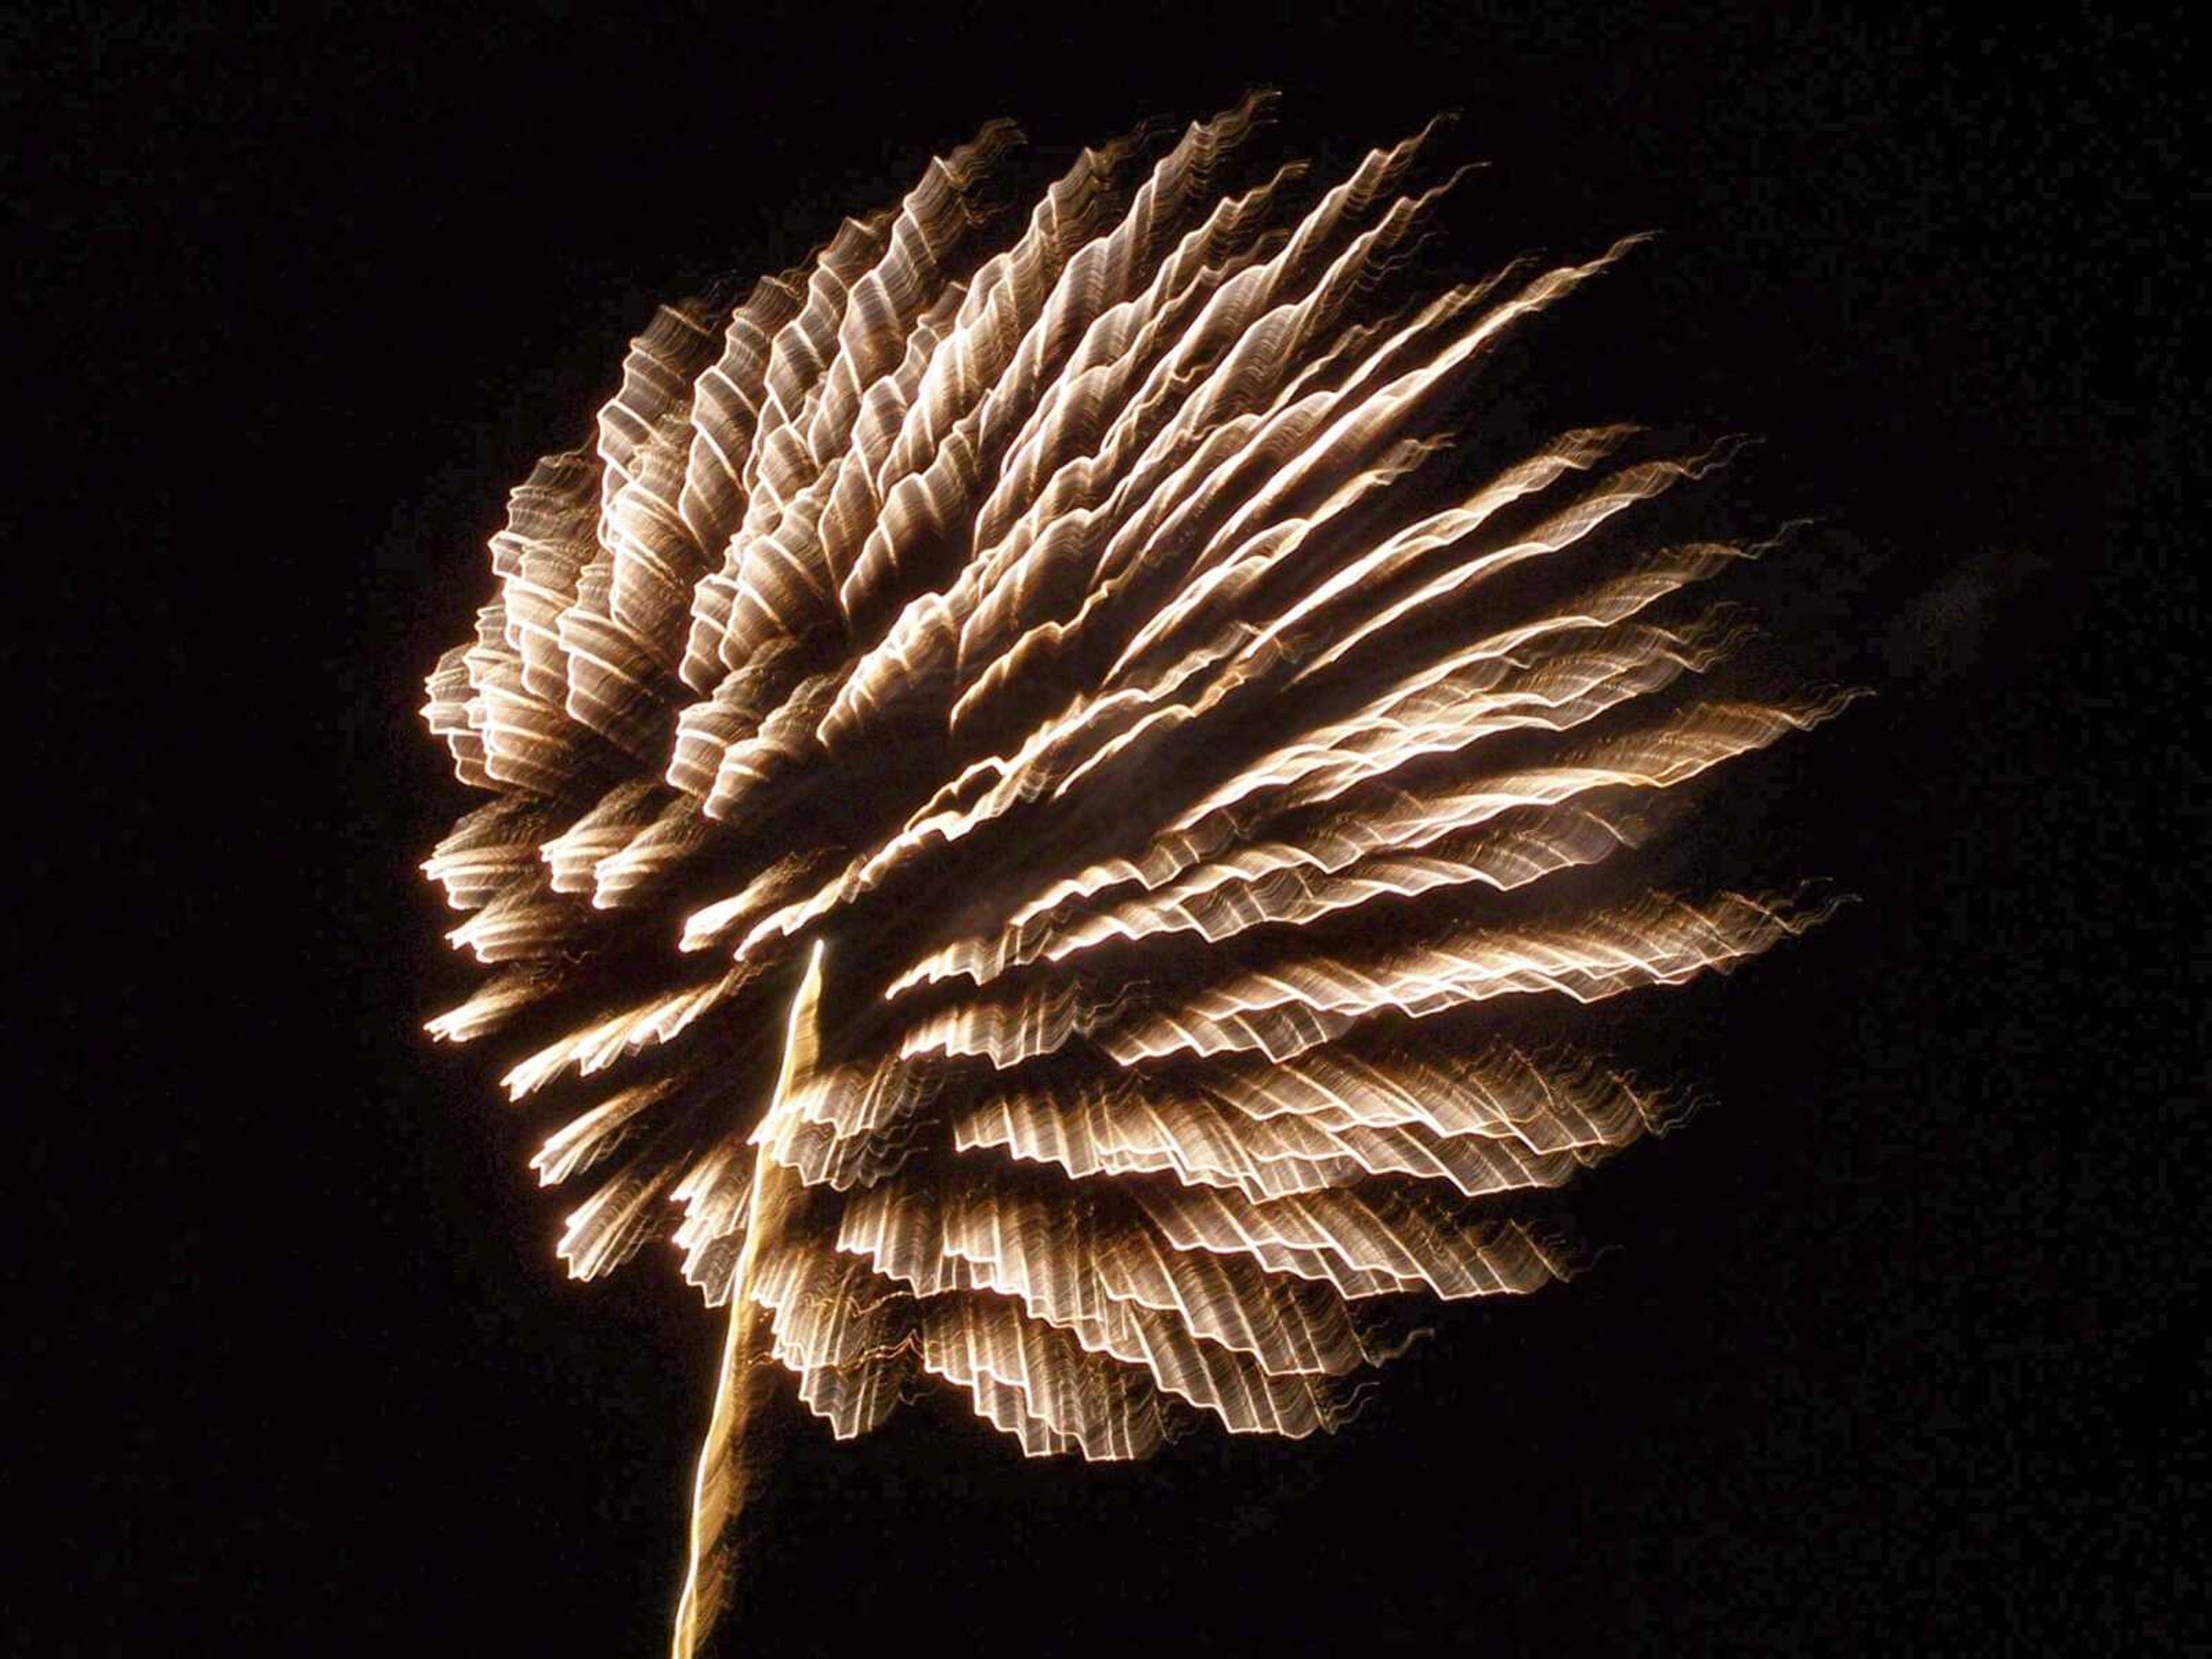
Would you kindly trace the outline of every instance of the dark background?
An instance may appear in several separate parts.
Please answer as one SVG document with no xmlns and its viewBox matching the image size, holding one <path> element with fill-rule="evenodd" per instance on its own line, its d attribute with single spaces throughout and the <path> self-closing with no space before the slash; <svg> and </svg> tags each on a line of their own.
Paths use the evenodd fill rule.
<svg viewBox="0 0 2212 1659">
<path fill-rule="evenodd" d="M 486 1054 L 431 1048 L 417 1029 L 469 976 L 434 946 L 443 913 L 413 868 L 463 802 L 416 718 L 422 676 L 489 590 L 482 544 L 533 457 L 575 441 L 650 307 L 715 270 L 780 268 L 999 112 L 1055 161 L 1151 113 L 1190 119 L 1261 83 L 1284 88 L 1282 148 L 1346 158 L 1456 106 L 1455 152 L 1490 161 L 1450 220 L 1460 256 L 1584 255 L 1632 228 L 1664 235 L 1547 326 L 1511 385 L 1536 407 L 1765 434 L 1741 487 L 1759 512 L 1825 521 L 1759 598 L 1820 673 L 1881 694 L 1761 772 L 1714 844 L 1858 893 L 1843 920 L 1728 981 L 1638 1004 L 1644 1048 L 1719 1103 L 1583 1184 L 1574 1214 L 1603 1259 L 1575 1286 L 1511 1306 L 1449 1311 L 1346 1435 L 1300 1447 L 1196 1437 L 1135 1468 L 1031 1464 L 946 1398 L 844 1447 L 792 1407 L 721 1652 L 1336 1652 L 2138 1649 L 2202 1633 L 2203 1566 L 2177 1527 L 2203 1478 L 2202 769 L 2185 738 L 2198 701 L 2200 383 L 2180 339 L 2203 307 L 2201 124 L 2179 12 L 1984 28 L 1956 9 L 1905 24 L 1734 6 L 1593 15 L 1453 8 L 1037 9 L 987 14 L 923 4 L 618 13 L 87 15 L 8 25 L 15 215 L 40 247 L 23 280 L 27 410 L 54 445 L 55 526 L 15 550 L 54 586 L 16 654 L 42 697 L 27 756 L 90 829 L 43 828 L 24 885 L 75 919 L 24 934 L 59 1020 L 32 1035 L 31 1208 L 67 1310 L 24 1318 L 24 1354 L 52 1387 L 18 1419 L 31 1457 L 61 1475 L 62 1652 L 182 1651 L 653 1653 L 663 1644 L 719 1329 L 655 1252 L 599 1286 L 568 1284 L 550 1253 L 565 1206 L 523 1167 L 546 1127 L 501 1107 Z"/>
</svg>

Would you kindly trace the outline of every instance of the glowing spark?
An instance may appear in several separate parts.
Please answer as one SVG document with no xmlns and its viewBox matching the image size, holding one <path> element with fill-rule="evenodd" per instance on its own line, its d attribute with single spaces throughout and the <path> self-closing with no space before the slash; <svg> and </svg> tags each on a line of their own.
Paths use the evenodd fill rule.
<svg viewBox="0 0 2212 1659">
<path fill-rule="evenodd" d="M 465 784 L 490 792 L 423 866 L 464 918 L 447 937 L 499 970 L 428 1030 L 456 1042 L 509 1031 L 508 1093 L 572 1099 L 534 1164 L 546 1183 L 604 1170 L 559 1245 L 572 1273 L 593 1277 L 663 1237 L 729 1328 L 700 1461 L 674 1652 L 692 1654 L 727 1595 L 754 1423 L 777 1362 L 840 1438 L 874 1426 L 920 1374 L 943 1378 L 1031 1455 L 1139 1457 L 1193 1421 L 1297 1437 L 1340 1425 L 1366 1373 L 1405 1346 L 1393 1298 L 1524 1293 L 1562 1273 L 1555 1252 L 1485 1200 L 1558 1183 L 1668 1120 L 1667 1100 L 1590 1058 L 1528 1056 L 1482 1030 L 1497 997 L 1595 1000 L 1730 969 L 1825 917 L 1827 904 L 1753 894 L 1660 895 L 1626 872 L 1679 787 L 1838 713 L 1849 697 L 1780 701 L 1709 689 L 1746 629 L 1694 594 L 1757 550 L 1634 532 L 1663 495 L 1726 465 L 1729 447 L 1678 454 L 1625 425 L 1566 432 L 1449 483 L 1449 441 L 1497 344 L 1627 254 L 1635 239 L 1550 272 L 1523 267 L 1392 309 L 1438 199 L 1427 131 L 1376 153 L 1301 209 L 1303 167 L 1254 175 L 1244 152 L 1268 102 L 1256 96 L 1167 143 L 1148 131 L 1085 153 L 997 252 L 982 202 L 1019 139 L 1001 122 L 937 163 L 897 208 L 846 223 L 802 268 L 663 308 L 634 344 L 592 447 L 540 462 L 490 544 L 499 593 L 429 678 L 426 715 Z"/>
</svg>

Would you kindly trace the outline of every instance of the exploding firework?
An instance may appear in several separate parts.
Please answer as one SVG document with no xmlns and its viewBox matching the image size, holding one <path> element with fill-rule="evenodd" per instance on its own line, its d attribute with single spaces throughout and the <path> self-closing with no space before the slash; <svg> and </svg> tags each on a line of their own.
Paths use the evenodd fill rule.
<svg viewBox="0 0 2212 1659">
<path fill-rule="evenodd" d="M 1570 431 L 1470 469 L 1442 453 L 1480 425 L 1474 378 L 1505 340 L 1626 252 L 1392 300 L 1443 191 L 1426 132 L 1369 155 L 1333 186 L 1248 161 L 1262 98 L 1168 138 L 1146 131 L 1082 155 L 1021 226 L 995 238 L 981 199 L 1017 142 L 1003 123 L 935 163 L 897 209 L 845 223 L 803 268 L 662 309 L 633 347 L 592 447 L 540 462 L 490 544 L 498 594 L 430 677 L 427 720 L 486 803 L 461 819 L 424 866 L 467 918 L 449 937 L 497 971 L 428 1030 L 456 1042 L 500 1030 L 517 1050 L 508 1093 L 565 1091 L 577 1108 L 535 1160 L 544 1182 L 599 1175 L 559 1249 L 580 1278 L 672 1238 L 689 1281 L 729 1313 L 720 1382 L 698 1470 L 675 1651 L 691 1653 L 724 1597 L 750 1420 L 781 1365 L 840 1438 L 869 1430 L 925 1375 L 949 1382 L 1028 1454 L 1139 1458 L 1190 1423 L 1299 1437 L 1340 1425 L 1364 1376 L 1404 1347 L 1408 1305 L 1536 1289 L 1562 1271 L 1511 1195 L 1553 1186 L 1663 1121 L 1663 1099 L 1596 1059 L 1507 1041 L 1498 998 L 1547 992 L 1587 1002 L 1730 968 L 1826 914 L 1801 896 L 1651 891 L 1632 856 L 1680 785 L 1834 714 L 1844 701 L 1726 696 L 1711 689 L 1743 628 L 1696 593 L 1753 550 L 1652 534 L 1650 502 L 1724 462 L 1620 426 Z"/>
</svg>

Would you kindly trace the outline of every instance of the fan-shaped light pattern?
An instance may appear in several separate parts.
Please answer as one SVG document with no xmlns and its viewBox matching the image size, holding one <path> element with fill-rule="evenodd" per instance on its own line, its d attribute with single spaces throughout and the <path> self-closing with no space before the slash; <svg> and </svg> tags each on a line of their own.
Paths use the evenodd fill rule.
<svg viewBox="0 0 2212 1659">
<path fill-rule="evenodd" d="M 1733 967 L 1826 914 L 1798 896 L 1654 892 L 1633 869 L 1674 789 L 1842 707 L 1709 690 L 1746 629 L 1696 595 L 1753 550 L 1654 533 L 1651 502 L 1725 464 L 1728 447 L 1677 453 L 1625 426 L 1519 442 L 1484 432 L 1480 377 L 1498 347 L 1627 251 L 1408 296 L 1408 260 L 1449 186 L 1425 131 L 1322 183 L 1249 155 L 1267 102 L 1259 96 L 1175 137 L 1145 130 L 1078 157 L 1022 223 L 999 221 L 1018 136 L 1000 123 L 936 163 L 896 208 L 848 222 L 798 269 L 665 307 L 634 343 L 591 447 L 541 462 L 490 544 L 497 594 L 430 678 L 427 717 L 465 783 L 488 792 L 424 866 L 463 919 L 448 937 L 498 971 L 429 1030 L 459 1042 L 506 1030 L 512 1096 L 572 1093 L 577 1109 L 536 1161 L 544 1181 L 599 1176 L 560 1247 L 580 1277 L 668 1237 L 708 1301 L 730 1307 L 727 1358 L 699 1474 L 677 1651 L 690 1652 L 723 1596 L 746 1423 L 769 1356 L 841 1437 L 873 1426 L 921 1376 L 942 1378 L 1027 1452 L 1133 1458 L 1191 1423 L 1298 1437 L 1342 1422 L 1367 1374 L 1407 1340 L 1401 1303 L 1529 1291 L 1562 1270 L 1509 1198 L 1552 1186 L 1665 1121 L 1667 1102 L 1589 1056 L 1528 1053 L 1480 1030 L 1496 998 L 1599 999 Z"/>
</svg>

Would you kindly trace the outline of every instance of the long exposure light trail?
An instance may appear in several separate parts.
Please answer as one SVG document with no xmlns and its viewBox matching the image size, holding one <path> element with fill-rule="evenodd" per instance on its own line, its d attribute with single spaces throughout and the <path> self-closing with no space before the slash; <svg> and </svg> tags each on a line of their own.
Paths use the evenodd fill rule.
<svg viewBox="0 0 2212 1659">
<path fill-rule="evenodd" d="M 779 1366 L 838 1437 L 860 1434 L 933 1376 L 1030 1454 L 1136 1458 L 1194 1424 L 1298 1437 L 1341 1424 L 1364 1375 L 1405 1346 L 1405 1302 L 1527 1292 L 1561 1275 L 1563 1260 L 1506 1200 L 1559 1182 L 1669 1121 L 1671 1098 L 1593 1056 L 1507 1042 L 1494 1011 L 1537 997 L 1565 1008 L 1730 969 L 1822 920 L 1830 904 L 1800 893 L 1658 891 L 1636 874 L 1641 851 L 1681 820 L 1682 786 L 1838 714 L 1849 697 L 1771 696 L 1720 684 L 1748 629 L 1701 593 L 1759 549 L 1663 533 L 1651 514 L 1728 465 L 1730 446 L 1678 447 L 1625 425 L 1484 442 L 1481 375 L 1503 343 L 1631 253 L 1635 238 L 1549 270 L 1527 261 L 1439 295 L 1407 294 L 1413 251 L 1461 177 L 1437 163 L 1434 128 L 1372 153 L 1332 185 L 1250 157 L 1269 100 L 1258 95 L 1175 137 L 1147 129 L 1081 155 L 1018 226 L 985 209 L 1019 141 L 1003 122 L 937 161 L 897 207 L 847 222 L 800 268 L 664 307 L 635 342 L 592 444 L 540 462 L 489 545 L 497 592 L 430 677 L 427 720 L 483 804 L 459 821 L 423 866 L 465 918 L 448 937 L 495 971 L 428 1030 L 453 1042 L 501 1037 L 508 1095 L 566 1107 L 534 1165 L 545 1182 L 596 1177 L 558 1246 L 572 1273 L 592 1278 L 662 1239 L 729 1328 L 698 1474 L 674 1652 L 693 1653 L 729 1595 L 750 1431 Z"/>
</svg>

